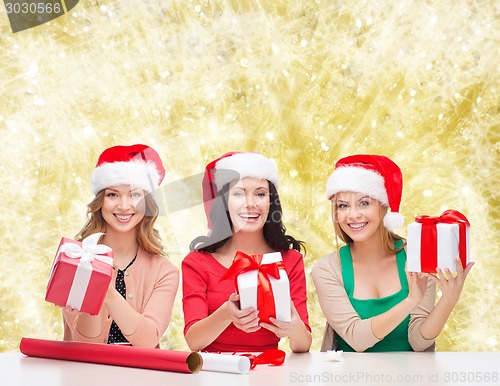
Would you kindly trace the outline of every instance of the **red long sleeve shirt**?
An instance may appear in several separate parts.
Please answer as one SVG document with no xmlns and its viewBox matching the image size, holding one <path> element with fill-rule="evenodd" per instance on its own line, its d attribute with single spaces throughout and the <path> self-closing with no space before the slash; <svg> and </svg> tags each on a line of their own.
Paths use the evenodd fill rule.
<svg viewBox="0 0 500 386">
<path fill-rule="evenodd" d="M 235 292 L 234 280 L 219 281 L 228 269 L 223 266 L 209 253 L 196 251 L 192 251 L 183 259 L 182 266 L 183 307 L 185 324 L 184 335 L 195 322 L 205 318 L 212 313 L 228 300 L 230 295 Z M 203 349 L 203 351 L 214 352 L 228 352 L 241 351 L 258 352 L 278 347 L 279 338 L 273 333 L 263 328 L 253 333 L 247 333 L 230 324 L 210 345 Z M 292 249 L 287 251 L 282 251 L 283 262 L 290 282 L 290 294 L 295 307 L 306 328 L 310 331 L 308 319 L 306 285 L 303 257 L 300 253 Z"/>
</svg>

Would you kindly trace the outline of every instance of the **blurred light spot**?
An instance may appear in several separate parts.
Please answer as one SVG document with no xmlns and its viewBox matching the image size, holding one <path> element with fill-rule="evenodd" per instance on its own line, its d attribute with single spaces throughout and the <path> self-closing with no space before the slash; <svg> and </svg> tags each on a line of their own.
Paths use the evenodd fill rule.
<svg viewBox="0 0 500 386">
<path fill-rule="evenodd" d="M 93 135 L 94 133 L 94 128 L 92 126 L 88 125 L 84 127 L 83 131 L 83 135 L 87 137 L 89 137 Z"/>
</svg>

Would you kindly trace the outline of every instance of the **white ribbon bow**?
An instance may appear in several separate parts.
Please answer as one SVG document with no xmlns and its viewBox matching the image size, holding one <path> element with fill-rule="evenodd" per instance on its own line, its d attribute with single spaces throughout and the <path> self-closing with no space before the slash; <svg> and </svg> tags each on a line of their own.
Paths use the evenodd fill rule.
<svg viewBox="0 0 500 386">
<path fill-rule="evenodd" d="M 81 264 L 89 265 L 89 263 L 95 259 L 99 260 L 109 265 L 113 265 L 113 259 L 105 254 L 112 251 L 111 247 L 101 244 L 97 244 L 103 233 L 96 233 L 89 236 L 82 241 L 82 246 L 72 243 L 63 244 L 60 248 L 59 253 L 64 252 L 69 258 L 79 258 Z"/>
</svg>

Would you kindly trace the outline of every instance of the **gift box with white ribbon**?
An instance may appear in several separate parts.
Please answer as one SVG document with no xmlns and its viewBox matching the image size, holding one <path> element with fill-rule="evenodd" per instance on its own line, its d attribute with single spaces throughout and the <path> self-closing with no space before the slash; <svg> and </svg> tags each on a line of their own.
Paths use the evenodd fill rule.
<svg viewBox="0 0 500 386">
<path fill-rule="evenodd" d="M 98 242 L 103 233 L 95 233 L 86 238 L 81 242 L 66 238 L 62 238 L 55 256 L 49 277 L 45 300 L 62 307 L 68 306 L 74 309 L 94 315 L 98 314 L 101 308 L 112 277 L 113 267 L 113 252 L 111 248 Z"/>
</svg>

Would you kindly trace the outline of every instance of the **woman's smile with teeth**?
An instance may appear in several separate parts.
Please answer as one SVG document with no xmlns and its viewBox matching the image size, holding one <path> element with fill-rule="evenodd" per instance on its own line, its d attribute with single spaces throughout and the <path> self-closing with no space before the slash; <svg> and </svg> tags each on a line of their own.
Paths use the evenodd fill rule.
<svg viewBox="0 0 500 386">
<path fill-rule="evenodd" d="M 123 221 L 127 221 L 134 215 L 132 214 L 115 214 L 115 216 L 119 219 L 117 220 Z"/>
<path fill-rule="evenodd" d="M 244 213 L 246 214 L 240 214 L 240 218 L 241 217 L 245 219 L 254 219 L 259 217 L 260 216 L 259 214 L 251 213 L 252 214 L 248 213 Z"/>
<path fill-rule="evenodd" d="M 364 227 L 367 223 L 365 222 L 361 223 L 353 223 L 349 224 L 349 227 L 353 229 L 360 229 Z"/>
</svg>

